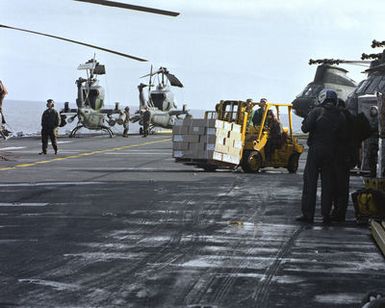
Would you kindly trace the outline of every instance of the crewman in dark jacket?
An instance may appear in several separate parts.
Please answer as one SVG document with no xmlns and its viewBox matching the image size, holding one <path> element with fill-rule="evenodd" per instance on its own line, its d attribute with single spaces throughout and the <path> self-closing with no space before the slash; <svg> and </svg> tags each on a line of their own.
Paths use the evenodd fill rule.
<svg viewBox="0 0 385 308">
<path fill-rule="evenodd" d="M 151 118 L 151 113 L 148 108 L 149 107 L 145 107 L 145 112 L 144 110 L 142 118 L 143 124 L 143 137 L 147 137 L 148 133 L 149 135 L 149 130 Z"/>
<path fill-rule="evenodd" d="M 308 142 L 309 149 L 304 172 L 304 178 L 302 198 L 302 211 L 303 215 L 297 218 L 298 221 L 310 223 L 314 220 L 318 176 L 321 175 L 321 213 L 324 223 L 330 222 L 330 214 L 333 196 L 333 176 L 334 158 L 338 137 L 340 133 L 342 117 L 336 106 L 337 100 L 337 93 L 333 90 L 325 89 L 320 92 L 318 99 L 318 106 L 313 109 L 304 120 L 301 128 L 304 133 L 309 133 Z"/>
<path fill-rule="evenodd" d="M 333 206 L 331 217 L 331 221 L 343 222 L 345 219 L 349 198 L 350 169 L 354 167 L 356 163 L 356 156 L 355 158 L 356 149 L 359 145 L 354 141 L 354 122 L 353 115 L 345 107 L 345 102 L 339 99 L 336 107 L 340 110 L 341 118 L 341 127 L 340 132 L 337 136 L 338 140 L 337 141 L 336 151 L 334 161 L 334 177 Z"/>
<path fill-rule="evenodd" d="M 51 99 L 47 99 L 47 109 L 43 112 L 42 117 L 41 123 L 42 127 L 41 133 L 42 139 L 42 151 L 38 154 L 47 154 L 48 140 L 48 136 L 50 139 L 56 156 L 58 149 L 57 144 L 57 140 L 58 128 L 60 124 L 60 117 L 58 112 L 54 108 L 54 101 Z"/>
</svg>

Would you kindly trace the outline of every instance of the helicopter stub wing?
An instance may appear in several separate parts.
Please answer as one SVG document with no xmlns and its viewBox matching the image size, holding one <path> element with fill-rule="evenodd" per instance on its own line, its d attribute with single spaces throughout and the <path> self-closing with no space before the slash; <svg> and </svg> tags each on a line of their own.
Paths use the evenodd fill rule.
<svg viewBox="0 0 385 308">
<path fill-rule="evenodd" d="M 189 114 L 188 110 L 172 110 L 167 113 L 171 116 L 177 116 L 187 114 L 185 115 Z"/>
</svg>

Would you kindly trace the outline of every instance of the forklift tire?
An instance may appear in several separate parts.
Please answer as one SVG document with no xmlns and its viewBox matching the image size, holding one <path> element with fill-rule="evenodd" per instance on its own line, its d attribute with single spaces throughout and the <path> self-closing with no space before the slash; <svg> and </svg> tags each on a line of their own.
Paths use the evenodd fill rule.
<svg viewBox="0 0 385 308">
<path fill-rule="evenodd" d="M 241 165 L 242 168 L 245 173 L 257 173 L 262 166 L 262 158 L 261 154 L 257 151 L 247 151 L 242 158 Z"/>
<path fill-rule="evenodd" d="M 297 153 L 293 153 L 289 158 L 287 168 L 289 172 L 289 173 L 293 173 L 293 174 L 297 172 L 298 168 L 298 164 L 299 158 L 300 155 Z"/>
</svg>

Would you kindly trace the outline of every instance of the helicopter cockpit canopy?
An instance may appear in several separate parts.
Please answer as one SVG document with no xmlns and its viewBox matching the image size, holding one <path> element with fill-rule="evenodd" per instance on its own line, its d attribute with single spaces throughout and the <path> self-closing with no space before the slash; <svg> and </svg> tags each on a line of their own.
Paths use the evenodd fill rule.
<svg viewBox="0 0 385 308">
<path fill-rule="evenodd" d="M 176 108 L 176 106 L 174 102 L 174 98 L 172 92 L 169 90 L 163 90 L 159 91 L 155 90 L 150 93 L 150 98 L 153 105 L 153 106 L 162 111 L 168 111 L 172 108 Z"/>
<path fill-rule="evenodd" d="M 90 107 L 95 110 L 99 110 L 103 106 L 104 96 L 104 89 L 100 86 L 94 86 L 90 88 L 84 87 L 82 89 L 84 100 L 85 105 L 89 106 Z"/>
<path fill-rule="evenodd" d="M 305 88 L 297 97 L 317 97 L 319 92 L 324 88 L 321 84 L 309 83 Z"/>
</svg>

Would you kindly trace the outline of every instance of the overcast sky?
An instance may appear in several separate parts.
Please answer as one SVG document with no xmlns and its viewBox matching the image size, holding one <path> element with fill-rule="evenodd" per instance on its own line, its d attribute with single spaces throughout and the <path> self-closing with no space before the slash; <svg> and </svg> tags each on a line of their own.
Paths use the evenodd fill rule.
<svg viewBox="0 0 385 308">
<path fill-rule="evenodd" d="M 138 78 L 148 72 L 152 63 L 156 67 L 165 66 L 181 80 L 185 87 L 174 91 L 179 107 L 186 102 L 191 109 L 213 109 L 215 103 L 222 99 L 239 99 L 267 97 L 274 102 L 290 102 L 313 78 L 316 67 L 307 65 L 309 58 L 328 58 L 359 59 L 362 52 L 372 53 L 370 46 L 372 39 L 385 40 L 384 1 L 328 0 L 233 0 L 193 0 L 123 1 L 131 4 L 144 5 L 181 12 L 176 18 L 94 5 L 67 0 L 0 0 L 1 24 L 43 32 L 83 41 L 148 59 L 148 63 L 137 62 L 100 51 L 96 51 L 97 60 L 106 65 L 107 75 L 101 77 L 101 83 L 106 89 L 107 104 L 118 101 L 125 105 L 138 105 L 137 85 L 144 80 Z M 84 72 L 76 70 L 78 65 L 93 57 L 94 49 L 15 31 L 0 28 L 1 47 L 0 52 L 0 79 L 7 85 L 9 92 L 8 99 L 40 101 L 52 98 L 59 102 L 69 101 L 75 105 L 76 93 L 75 81 Z M 351 66 L 349 76 L 358 81 L 364 78 L 362 68 Z"/>
</svg>

